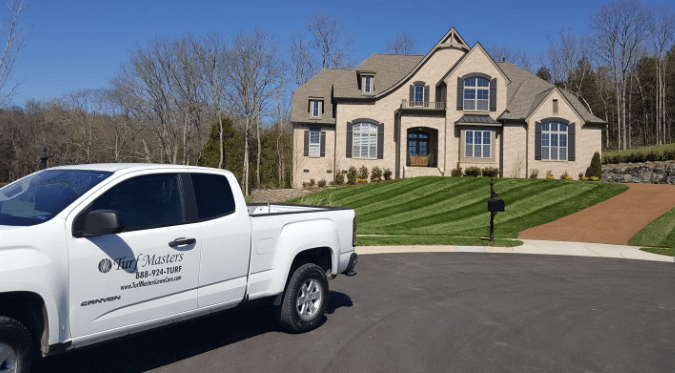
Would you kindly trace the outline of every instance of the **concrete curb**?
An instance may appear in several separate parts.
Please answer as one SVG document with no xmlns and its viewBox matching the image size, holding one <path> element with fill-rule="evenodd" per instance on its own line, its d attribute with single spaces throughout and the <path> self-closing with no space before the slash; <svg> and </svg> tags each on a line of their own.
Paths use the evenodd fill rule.
<svg viewBox="0 0 675 373">
<path fill-rule="evenodd" d="M 471 246 L 441 246 L 421 245 L 399 246 L 356 246 L 356 252 L 361 255 L 396 253 L 433 253 L 444 252 L 505 253 L 551 255 L 578 256 L 614 258 L 668 262 L 675 262 L 675 257 L 664 256 L 640 251 L 638 247 L 631 246 L 578 242 L 556 241 L 521 239 L 524 245 L 515 247 L 493 247 Z"/>
</svg>

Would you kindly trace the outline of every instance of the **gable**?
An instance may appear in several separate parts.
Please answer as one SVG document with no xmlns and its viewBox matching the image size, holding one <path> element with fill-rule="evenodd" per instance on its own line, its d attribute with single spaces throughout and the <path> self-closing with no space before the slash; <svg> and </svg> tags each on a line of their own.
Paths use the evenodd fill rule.
<svg viewBox="0 0 675 373">
<path fill-rule="evenodd" d="M 470 73 L 481 73 L 486 74 L 492 77 L 501 77 L 507 86 L 511 82 L 509 78 L 494 61 L 478 41 L 465 56 L 442 77 L 439 83 L 444 82 L 450 87 L 450 83 L 451 77 L 460 76 Z"/>
</svg>

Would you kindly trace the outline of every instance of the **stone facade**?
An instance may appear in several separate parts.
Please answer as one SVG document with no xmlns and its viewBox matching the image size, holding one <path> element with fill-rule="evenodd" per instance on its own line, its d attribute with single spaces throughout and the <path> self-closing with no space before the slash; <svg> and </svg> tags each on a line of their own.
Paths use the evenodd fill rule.
<svg viewBox="0 0 675 373">
<path fill-rule="evenodd" d="M 470 49 L 456 31 L 452 28 L 427 55 L 421 56 L 374 55 L 353 70 L 333 71 L 336 77 L 333 82 L 320 81 L 324 74 L 309 82 L 294 94 L 293 111 L 307 116 L 307 102 L 312 96 L 304 97 L 305 92 L 331 92 L 331 99 L 325 101 L 330 107 L 331 118 L 303 119 L 302 115 L 292 114 L 294 130 L 294 169 L 293 186 L 297 188 L 310 179 L 333 181 L 336 172 L 360 167 L 388 169 L 398 178 L 428 175 L 450 176 L 451 170 L 460 167 L 499 168 L 505 177 L 528 177 L 532 170 L 538 170 L 540 179 L 550 170 L 557 179 L 566 172 L 575 178 L 589 166 L 594 151 L 600 152 L 602 121 L 585 111 L 581 105 L 561 90 L 512 65 L 495 62 L 478 42 Z M 574 160 L 552 161 L 535 159 L 535 123 L 558 118 L 575 126 L 575 156 Z M 358 158 L 348 156 L 348 133 L 350 124 L 365 121 L 379 126 L 378 157 Z M 490 82 L 489 111 L 468 110 L 462 105 L 463 92 L 458 85 L 473 76 L 483 78 Z M 427 167 L 411 165 L 408 158 L 409 133 L 423 133 L 429 137 L 429 163 Z M 466 131 L 478 130 L 490 133 L 490 157 L 472 157 L 465 151 Z M 326 134 L 325 157 L 305 157 L 305 132 L 318 125 Z M 358 90 L 360 73 L 373 76 L 375 91 L 367 94 Z M 410 101 L 416 85 L 425 87 L 424 101 Z M 392 60 L 413 62 L 403 72 L 387 64 Z"/>
</svg>

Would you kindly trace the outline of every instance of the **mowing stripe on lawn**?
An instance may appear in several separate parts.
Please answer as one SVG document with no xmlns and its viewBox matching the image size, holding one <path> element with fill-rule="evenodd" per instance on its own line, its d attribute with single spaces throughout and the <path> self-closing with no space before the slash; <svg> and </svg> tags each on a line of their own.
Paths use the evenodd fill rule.
<svg viewBox="0 0 675 373">
<path fill-rule="evenodd" d="M 375 183 L 360 185 L 362 186 L 352 186 L 339 189 L 335 192 L 339 191 L 341 193 L 333 193 L 335 199 L 339 200 L 342 205 L 348 205 L 363 198 L 364 198 L 372 193 L 380 193 L 378 192 L 387 193 L 385 192 L 392 189 L 405 188 L 411 184 L 421 183 L 419 180 L 410 179 L 406 179 L 399 182 Z"/>
<path fill-rule="evenodd" d="M 630 239 L 628 243 L 631 245 L 639 246 L 660 247 L 675 248 L 675 207 L 644 227 Z"/>
<path fill-rule="evenodd" d="M 360 207 L 370 205 L 374 203 L 382 202 L 383 203 L 388 200 L 408 193 L 412 193 L 420 189 L 419 184 L 423 185 L 422 188 L 426 188 L 432 190 L 436 188 L 435 184 L 439 183 L 443 180 L 440 177 L 435 180 L 426 179 L 417 181 L 416 183 L 407 183 L 401 187 L 385 189 L 382 193 L 365 192 L 352 199 L 350 198 L 345 198 L 341 203 L 352 208 L 356 209 Z"/>
</svg>

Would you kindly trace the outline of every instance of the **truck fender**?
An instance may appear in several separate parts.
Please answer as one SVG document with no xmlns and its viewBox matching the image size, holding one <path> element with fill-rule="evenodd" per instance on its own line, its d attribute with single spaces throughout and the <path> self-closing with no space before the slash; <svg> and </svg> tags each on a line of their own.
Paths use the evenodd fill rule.
<svg viewBox="0 0 675 373">
<path fill-rule="evenodd" d="M 274 267 L 279 273 L 275 278 L 272 287 L 273 291 L 279 293 L 284 291 L 293 261 L 301 252 L 316 248 L 329 248 L 331 255 L 331 272 L 336 273 L 338 266 L 337 248 L 339 248 L 339 240 L 337 227 L 331 220 L 325 219 L 291 223 L 284 226 L 280 233 L 275 252 Z"/>
</svg>

